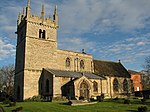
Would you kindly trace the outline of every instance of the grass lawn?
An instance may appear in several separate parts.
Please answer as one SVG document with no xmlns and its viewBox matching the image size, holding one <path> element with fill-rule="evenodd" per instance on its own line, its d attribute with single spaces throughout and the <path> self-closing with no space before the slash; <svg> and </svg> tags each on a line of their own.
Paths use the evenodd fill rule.
<svg viewBox="0 0 150 112">
<path fill-rule="evenodd" d="M 0 104 L 4 109 L 6 112 L 10 112 L 14 109 L 21 106 L 23 107 L 23 112 L 137 112 L 137 108 L 140 106 L 147 106 L 149 111 L 150 109 L 150 100 L 146 101 L 145 105 L 141 104 L 140 100 L 138 99 L 132 99 L 131 102 L 131 104 L 123 104 L 123 100 L 116 100 L 118 101 L 110 100 L 105 100 L 104 102 L 100 102 L 95 104 L 80 106 L 71 106 L 64 104 L 67 102 L 21 102 L 17 103 L 15 107 L 7 107 L 7 105 Z"/>
</svg>

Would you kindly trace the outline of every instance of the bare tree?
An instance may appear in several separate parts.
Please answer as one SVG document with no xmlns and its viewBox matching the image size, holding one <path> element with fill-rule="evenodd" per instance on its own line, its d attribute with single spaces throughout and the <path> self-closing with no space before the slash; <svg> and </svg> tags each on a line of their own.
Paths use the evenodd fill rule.
<svg viewBox="0 0 150 112">
<path fill-rule="evenodd" d="M 149 76 L 150 74 L 150 56 L 148 56 L 145 60 L 145 65 L 144 66 L 145 70 Z"/>
<path fill-rule="evenodd" d="M 142 80 L 143 88 L 144 90 L 148 90 L 149 89 L 150 91 L 150 56 L 149 56 L 145 58 L 144 70 L 142 72 Z"/>
<path fill-rule="evenodd" d="M 10 97 L 13 93 L 14 80 L 14 76 L 15 70 L 14 65 L 7 65 L 9 66 L 4 66 L 1 68 L 0 69 L 1 83 L 1 84 L 3 91 L 5 91 Z"/>
</svg>

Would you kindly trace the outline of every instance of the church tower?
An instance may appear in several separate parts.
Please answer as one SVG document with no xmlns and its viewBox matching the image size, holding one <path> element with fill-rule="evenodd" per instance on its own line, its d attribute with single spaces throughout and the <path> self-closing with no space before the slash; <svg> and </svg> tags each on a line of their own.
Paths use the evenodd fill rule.
<svg viewBox="0 0 150 112">
<path fill-rule="evenodd" d="M 26 14 L 23 7 L 23 9 L 22 13 L 19 13 L 17 23 L 17 33 L 16 31 L 17 36 L 16 57 L 15 79 L 15 98 L 19 101 L 21 101 L 34 95 L 38 95 L 38 80 L 40 76 L 42 69 L 43 68 L 48 68 L 46 67 L 55 68 L 57 67 L 56 57 L 57 51 L 57 36 L 58 22 L 58 18 L 57 5 L 55 8 L 54 12 L 53 19 L 49 18 L 45 18 L 44 5 L 44 3 L 42 3 L 42 7 L 41 16 L 39 16 L 31 15 L 31 11 L 30 0 L 28 0 L 27 6 L 26 9 Z"/>
</svg>

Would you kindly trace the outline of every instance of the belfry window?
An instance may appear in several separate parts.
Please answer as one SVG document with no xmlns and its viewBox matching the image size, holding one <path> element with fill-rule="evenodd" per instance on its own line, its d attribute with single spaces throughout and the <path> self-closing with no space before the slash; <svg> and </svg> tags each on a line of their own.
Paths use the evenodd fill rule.
<svg viewBox="0 0 150 112">
<path fill-rule="evenodd" d="M 70 62 L 71 64 L 70 59 L 70 58 L 66 58 L 66 67 L 70 67 Z"/>
<path fill-rule="evenodd" d="M 80 62 L 80 69 L 84 69 L 85 68 L 84 61 L 82 59 Z"/>
<path fill-rule="evenodd" d="M 44 29 L 43 32 L 40 28 L 39 31 L 39 38 L 45 39 L 46 37 L 45 33 L 46 35 L 46 31 Z"/>
</svg>

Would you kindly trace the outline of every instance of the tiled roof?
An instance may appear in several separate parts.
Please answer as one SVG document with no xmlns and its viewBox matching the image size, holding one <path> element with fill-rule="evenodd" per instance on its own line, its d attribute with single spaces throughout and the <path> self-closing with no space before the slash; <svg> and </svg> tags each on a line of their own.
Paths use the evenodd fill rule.
<svg viewBox="0 0 150 112">
<path fill-rule="evenodd" d="M 105 61 L 97 60 L 93 60 L 94 64 L 94 70 L 96 74 L 101 74 L 105 76 L 112 76 L 121 77 L 125 77 L 130 78 L 130 75 L 124 66 L 119 62 L 118 63 L 116 62 Z"/>
<path fill-rule="evenodd" d="M 104 79 L 106 78 L 90 73 L 83 72 L 85 73 L 77 72 L 69 71 L 61 70 L 57 70 L 45 68 L 47 69 L 44 69 L 56 76 L 61 77 L 66 77 L 79 78 L 83 76 L 84 76 L 90 79 Z"/>
</svg>

